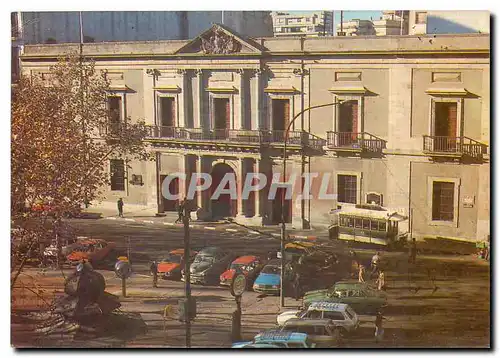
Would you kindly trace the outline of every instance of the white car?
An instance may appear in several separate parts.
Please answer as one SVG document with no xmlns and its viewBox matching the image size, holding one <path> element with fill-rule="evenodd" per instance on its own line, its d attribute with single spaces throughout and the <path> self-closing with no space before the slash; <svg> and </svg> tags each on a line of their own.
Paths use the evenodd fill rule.
<svg viewBox="0 0 500 358">
<path fill-rule="evenodd" d="M 304 319 L 322 319 L 324 318 L 331 319 L 336 326 L 340 326 L 347 332 L 353 332 L 359 327 L 359 318 L 352 308 L 347 304 L 327 302 L 313 302 L 308 308 L 301 310 L 287 311 L 277 316 L 277 322 L 279 326 L 283 326 L 287 321 L 293 318 Z"/>
</svg>

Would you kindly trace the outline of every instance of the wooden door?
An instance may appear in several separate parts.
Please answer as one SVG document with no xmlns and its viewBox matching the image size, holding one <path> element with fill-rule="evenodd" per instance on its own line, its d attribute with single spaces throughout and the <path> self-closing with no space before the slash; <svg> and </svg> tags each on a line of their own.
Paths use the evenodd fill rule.
<svg viewBox="0 0 500 358">
<path fill-rule="evenodd" d="M 178 200 L 174 200 L 165 198 L 161 192 L 160 194 L 162 198 L 162 203 L 161 201 L 162 208 L 161 208 L 163 212 L 168 212 L 177 211 L 177 208 Z M 171 180 L 169 184 L 169 191 L 171 195 L 175 195 L 179 194 L 179 178 L 176 177 Z M 165 175 L 161 175 L 160 178 L 160 184 L 162 184 L 164 180 L 167 176 Z"/>
<path fill-rule="evenodd" d="M 457 102 L 435 102 L 435 113 L 434 134 L 435 138 L 434 149 L 438 151 L 448 152 L 449 151 L 456 151 L 456 138 L 458 137 L 457 128 Z"/>
</svg>

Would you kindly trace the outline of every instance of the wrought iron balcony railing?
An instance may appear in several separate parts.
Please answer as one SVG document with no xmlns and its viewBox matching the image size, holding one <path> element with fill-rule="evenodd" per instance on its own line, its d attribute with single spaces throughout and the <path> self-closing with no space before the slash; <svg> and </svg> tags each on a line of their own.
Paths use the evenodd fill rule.
<svg viewBox="0 0 500 358">
<path fill-rule="evenodd" d="M 479 142 L 468 137 L 455 137 L 433 136 L 423 135 L 423 151 L 427 153 L 442 156 L 461 156 L 465 155 L 476 158 L 480 158 L 485 154 L 487 154 L 487 145 Z"/>
<path fill-rule="evenodd" d="M 327 134 L 327 147 L 331 149 L 353 151 L 361 151 L 380 152 L 386 148 L 386 141 L 367 132 L 339 132 L 329 131 Z"/>
<path fill-rule="evenodd" d="M 181 127 L 149 126 L 149 139 L 179 140 L 186 141 L 205 141 L 218 142 L 237 143 L 251 145 L 271 144 L 276 145 L 284 144 L 285 138 L 285 131 L 281 130 L 271 130 L 221 129 L 187 128 Z M 287 140 L 287 145 L 294 146 L 300 146 L 302 145 L 314 148 L 319 150 L 325 144 L 324 140 L 306 132 L 296 131 L 290 131 Z"/>
</svg>

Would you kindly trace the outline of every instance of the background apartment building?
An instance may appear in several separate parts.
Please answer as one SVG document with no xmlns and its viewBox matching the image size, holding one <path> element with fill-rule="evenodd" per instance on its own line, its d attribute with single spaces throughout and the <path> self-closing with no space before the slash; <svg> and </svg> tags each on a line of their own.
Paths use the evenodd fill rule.
<svg viewBox="0 0 500 358">
<path fill-rule="evenodd" d="M 409 11 L 409 35 L 430 34 L 471 33 L 490 33 L 490 21 L 491 15 L 489 11 L 471 10 L 449 11 L 440 11 L 436 10 L 424 11 L 415 11 Z"/>
<path fill-rule="evenodd" d="M 174 212 L 176 202 L 161 196 L 161 182 L 171 173 L 186 173 L 188 179 L 196 172 L 210 173 L 213 178 L 211 190 L 196 193 L 195 202 L 210 216 L 233 216 L 242 223 L 278 224 L 284 210 L 287 223 L 295 227 L 328 226 L 330 210 L 374 202 L 408 216 L 414 237 L 447 237 L 483 241 L 489 233 L 490 179 L 489 153 L 490 127 L 490 36 L 482 34 L 409 37 L 391 36 L 382 37 L 274 38 L 247 39 L 224 27 L 215 25 L 192 40 L 151 42 L 85 44 L 84 55 L 96 58 L 98 68 L 109 69 L 113 88 L 128 88 L 110 92 L 110 107 L 120 109 L 120 118 L 145 118 L 150 127 L 149 143 L 156 156 L 155 162 L 131 162 L 128 168 L 120 157 L 110 162 L 111 184 L 104 196 L 113 203 L 121 196 L 127 203 L 155 207 L 160 212 Z M 247 172 L 261 172 L 268 178 L 283 171 L 284 130 L 294 115 L 311 106 L 332 103 L 336 104 L 306 112 L 297 119 L 288 140 L 287 181 L 294 174 L 314 173 L 330 177 L 326 193 L 337 194 L 337 200 L 298 199 L 303 189 L 300 179 L 290 200 L 268 200 L 269 187 L 244 199 L 231 200 L 227 195 L 212 201 L 211 194 L 225 173 L 234 173 L 240 184 Z M 78 44 L 26 45 L 22 57 L 23 70 L 27 75 L 46 72 L 59 55 L 76 50 Z M 184 180 L 172 180 L 169 185 L 171 192 L 186 193 Z M 311 192 L 318 194 L 320 181 L 312 181 Z M 226 47 L 209 46 L 216 43 L 224 43 Z M 138 56 L 131 62 L 130 53 Z"/>
<path fill-rule="evenodd" d="M 319 11 L 317 12 L 313 12 L 302 14 L 292 14 L 284 12 L 273 12 L 272 16 L 273 22 L 274 36 L 282 37 L 285 36 L 299 36 L 297 35 L 314 37 L 321 36 L 329 36 L 333 35 L 333 11 Z"/>
</svg>

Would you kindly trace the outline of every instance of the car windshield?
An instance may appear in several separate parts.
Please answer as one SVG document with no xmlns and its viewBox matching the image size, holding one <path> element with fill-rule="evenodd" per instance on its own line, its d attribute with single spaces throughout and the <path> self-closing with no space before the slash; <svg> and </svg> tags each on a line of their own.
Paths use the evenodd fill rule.
<svg viewBox="0 0 500 358">
<path fill-rule="evenodd" d="M 235 270 L 242 270 L 247 266 L 246 264 L 236 263 L 237 264 L 233 263 L 232 263 L 230 267 L 230 269 Z"/>
<path fill-rule="evenodd" d="M 262 271 L 262 273 L 271 274 L 279 274 L 281 271 L 279 266 L 269 265 L 266 265 Z"/>
<path fill-rule="evenodd" d="M 169 254 L 162 260 L 162 262 L 179 263 L 181 262 L 181 255 L 177 255 Z"/>
<path fill-rule="evenodd" d="M 215 258 L 211 256 L 199 255 L 195 258 L 194 262 L 198 263 L 199 262 L 204 262 L 211 263 L 215 262 Z"/>
</svg>

